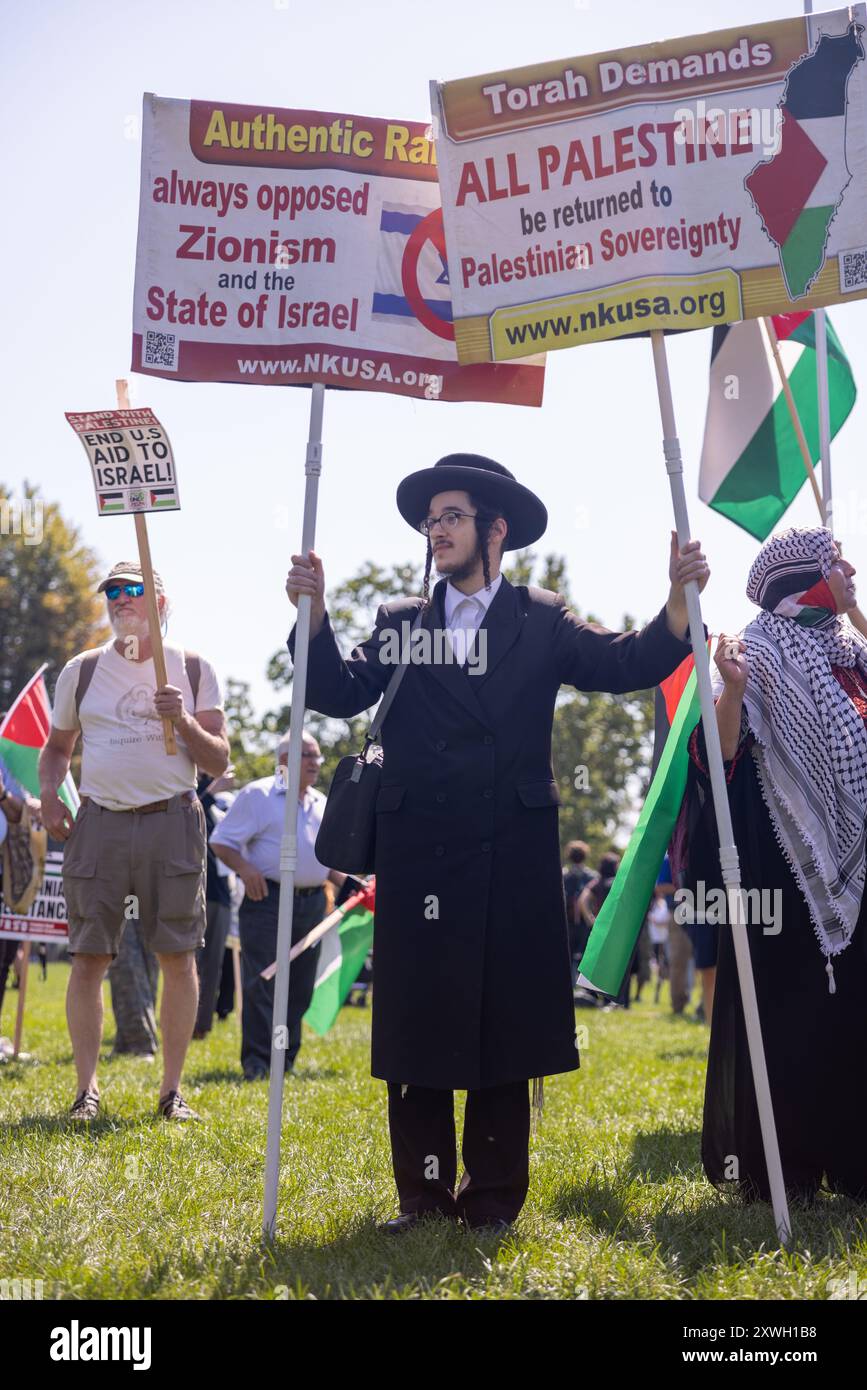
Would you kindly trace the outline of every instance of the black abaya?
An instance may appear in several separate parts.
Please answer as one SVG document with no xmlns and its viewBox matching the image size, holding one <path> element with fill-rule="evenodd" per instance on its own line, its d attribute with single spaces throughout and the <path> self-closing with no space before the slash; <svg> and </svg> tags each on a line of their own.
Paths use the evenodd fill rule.
<svg viewBox="0 0 867 1390">
<path fill-rule="evenodd" d="M 830 993 L 826 964 L 803 897 L 777 843 L 770 816 L 762 797 L 750 739 L 733 765 L 728 765 L 730 805 L 744 888 L 765 890 L 762 899 L 754 892 L 747 930 L 784 1179 L 789 1196 L 810 1199 L 825 1178 L 830 1189 L 867 1201 L 867 911 L 864 901 L 850 945 L 832 960 L 836 992 Z M 743 1196 L 770 1199 L 731 931 L 721 924 L 704 1108 L 702 1159 L 708 1178 L 716 1184 L 738 1180 Z M 683 884 L 691 889 L 704 879 L 706 893 L 722 884 L 709 777 L 691 761 L 687 794 L 687 870 Z M 699 758 L 706 760 L 701 730 L 696 743 Z"/>
</svg>

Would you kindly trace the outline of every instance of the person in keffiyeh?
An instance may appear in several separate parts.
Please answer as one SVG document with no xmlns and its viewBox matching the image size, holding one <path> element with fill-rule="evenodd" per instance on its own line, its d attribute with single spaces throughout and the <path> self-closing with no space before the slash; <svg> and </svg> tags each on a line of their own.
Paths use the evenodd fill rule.
<svg viewBox="0 0 867 1390">
<path fill-rule="evenodd" d="M 867 1202 L 867 1113 L 863 1069 L 867 1055 L 867 922 L 863 908 L 867 827 L 867 643 L 845 616 L 855 608 L 854 568 L 825 528 L 791 528 L 767 540 L 748 574 L 747 595 L 761 610 L 739 638 L 722 635 L 717 648 L 717 714 L 743 888 L 747 890 L 747 931 L 784 1176 L 790 1198 L 813 1200 L 824 1181 L 829 1189 Z M 706 1173 L 713 1183 L 737 1183 L 744 1198 L 770 1200 L 731 933 L 722 923 L 704 1108 L 702 1155 Z M 699 726 L 690 742 L 691 769 L 679 832 L 687 844 L 683 884 L 707 895 L 722 882 L 704 739 Z"/>
</svg>

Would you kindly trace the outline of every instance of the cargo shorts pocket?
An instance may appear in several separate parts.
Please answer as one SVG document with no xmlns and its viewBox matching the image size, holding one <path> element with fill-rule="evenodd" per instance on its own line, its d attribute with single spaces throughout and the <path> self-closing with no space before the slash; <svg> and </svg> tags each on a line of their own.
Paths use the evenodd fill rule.
<svg viewBox="0 0 867 1390">
<path fill-rule="evenodd" d="M 204 867 L 202 862 L 188 857 L 176 857 L 166 860 L 162 866 L 159 888 L 159 919 L 164 922 L 191 922 L 204 911 Z"/>
<path fill-rule="evenodd" d="M 94 883 L 97 873 L 97 858 L 85 855 L 78 858 L 72 857 L 70 863 L 65 857 L 62 874 L 63 888 L 68 914 L 71 920 L 84 920 L 93 910 L 96 884 Z"/>
</svg>

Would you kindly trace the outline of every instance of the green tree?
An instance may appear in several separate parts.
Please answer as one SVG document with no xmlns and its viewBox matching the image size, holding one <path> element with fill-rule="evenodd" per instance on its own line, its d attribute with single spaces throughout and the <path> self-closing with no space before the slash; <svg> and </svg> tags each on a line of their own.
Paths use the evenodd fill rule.
<svg viewBox="0 0 867 1390">
<path fill-rule="evenodd" d="M 62 666 L 76 653 L 107 641 L 109 634 L 103 599 L 95 594 L 103 574 L 103 566 L 96 553 L 82 543 L 79 531 L 63 518 L 58 504 L 42 500 L 38 489 L 26 483 L 17 498 L 0 482 L 0 709 L 4 709 L 44 662 L 48 662 L 47 681 L 51 690 Z"/>
<path fill-rule="evenodd" d="M 226 683 L 224 706 L 230 746 L 230 759 L 235 769 L 237 786 L 244 786 L 247 782 L 271 775 L 274 770 L 274 743 L 262 721 L 256 717 L 249 694 L 249 683 L 229 677 Z"/>
<path fill-rule="evenodd" d="M 355 576 L 336 586 L 328 596 L 329 619 L 342 651 L 347 652 L 369 636 L 377 609 L 380 604 L 396 597 L 420 594 L 422 590 L 422 572 L 420 567 L 407 563 L 384 568 L 369 560 Z M 347 720 L 334 720 L 309 710 L 305 713 L 305 727 L 319 742 L 324 760 L 318 784 L 326 790 L 341 757 L 360 750 L 372 711 Z M 290 727 L 292 663 L 285 646 L 273 655 L 267 667 L 267 676 L 277 691 L 289 690 L 289 696 L 284 704 L 264 716 L 263 727 L 274 739 Z"/>
</svg>

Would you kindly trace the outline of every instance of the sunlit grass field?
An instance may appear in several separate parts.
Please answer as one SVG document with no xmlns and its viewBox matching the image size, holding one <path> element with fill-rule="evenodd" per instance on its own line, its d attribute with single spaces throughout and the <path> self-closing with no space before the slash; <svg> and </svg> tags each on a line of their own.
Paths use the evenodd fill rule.
<svg viewBox="0 0 867 1390">
<path fill-rule="evenodd" d="M 43 1280 L 43 1298 L 198 1299 L 824 1299 L 831 1281 L 867 1280 L 867 1207 L 826 1195 L 813 1210 L 793 1209 L 794 1238 L 789 1252 L 778 1250 L 769 1207 L 743 1208 L 705 1183 L 698 1158 L 707 1030 L 644 1000 L 629 1011 L 577 1012 L 584 1037 L 580 1072 L 547 1081 L 545 1117 L 532 1143 L 530 1197 L 513 1232 L 504 1239 L 435 1222 L 397 1239 L 376 1233 L 375 1223 L 396 1212 L 385 1116 L 385 1086 L 369 1077 L 369 1010 L 347 1007 L 325 1040 L 307 1032 L 295 1076 L 286 1082 L 278 1231 L 273 1245 L 260 1240 L 268 1085 L 240 1080 L 238 1024 L 234 1015 L 190 1049 L 183 1091 L 205 1123 L 171 1128 L 154 1118 L 160 1065 L 136 1059 L 108 1060 L 113 1024 L 109 1007 L 101 1080 L 105 1117 L 82 1131 L 64 1118 L 75 1088 L 63 1003 L 68 967 L 57 962 L 44 983 L 31 970 L 23 1047 L 33 1058 L 0 1065 L 0 1278 Z M 11 1033 L 17 994 L 9 992 L 2 1031 Z"/>
</svg>

